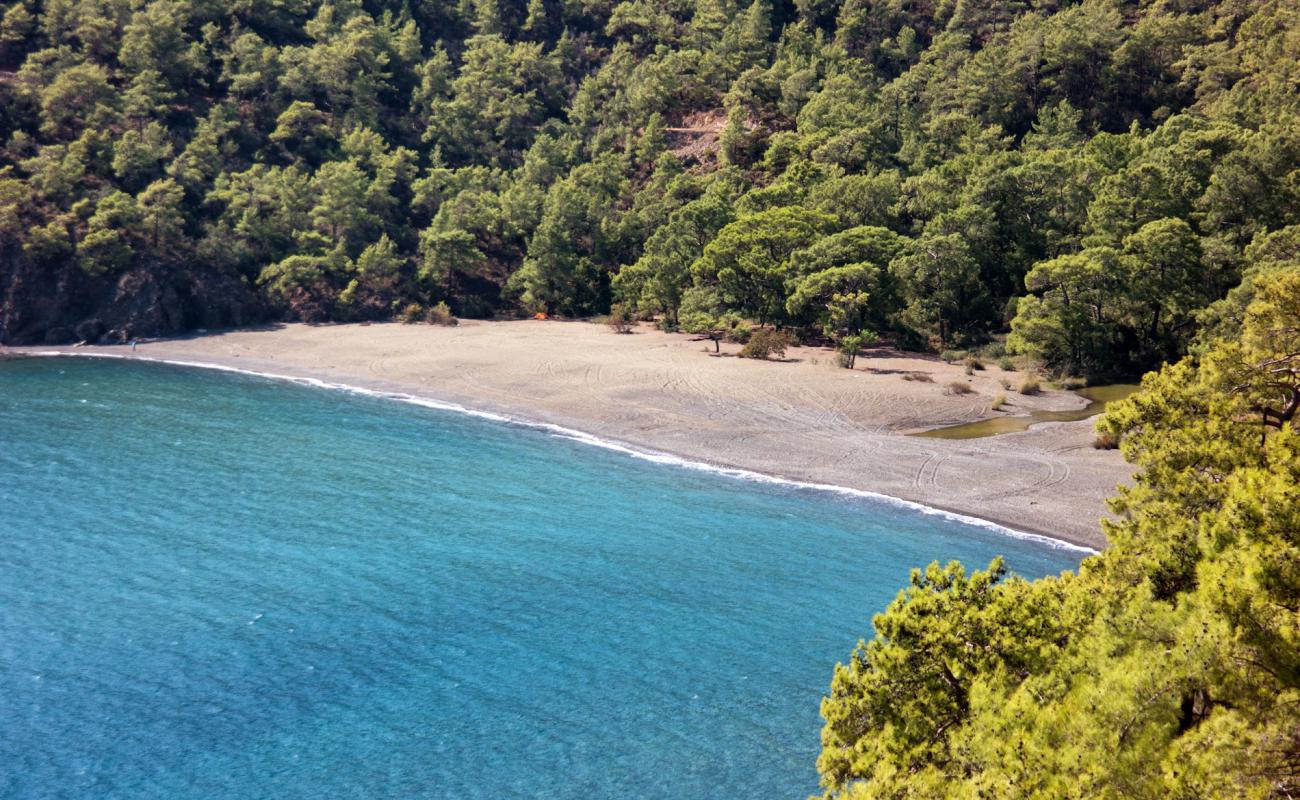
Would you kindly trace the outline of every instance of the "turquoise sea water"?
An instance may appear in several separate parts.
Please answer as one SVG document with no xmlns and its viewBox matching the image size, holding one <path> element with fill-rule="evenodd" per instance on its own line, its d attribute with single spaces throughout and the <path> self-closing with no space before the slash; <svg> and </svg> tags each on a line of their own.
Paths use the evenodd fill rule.
<svg viewBox="0 0 1300 800">
<path fill-rule="evenodd" d="M 955 558 L 979 567 L 1000 552 L 1020 574 L 1036 576 L 1074 567 L 1081 555 L 885 504 L 650 463 L 531 429 L 373 398 L 252 377 L 162 365 L 80 359 L 0 361 L 0 798 L 635 798 L 802 797 L 815 790 L 820 701 L 832 671 L 918 564 Z"/>
</svg>

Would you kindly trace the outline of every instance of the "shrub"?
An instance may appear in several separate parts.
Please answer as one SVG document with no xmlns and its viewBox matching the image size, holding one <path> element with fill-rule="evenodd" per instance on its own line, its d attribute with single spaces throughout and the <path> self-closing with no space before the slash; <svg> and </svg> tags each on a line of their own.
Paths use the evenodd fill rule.
<svg viewBox="0 0 1300 800">
<path fill-rule="evenodd" d="M 1111 431 L 1104 431 L 1097 434 L 1092 444 L 1094 449 L 1105 450 L 1110 450 L 1118 448 L 1119 444 L 1119 435 Z"/>
<path fill-rule="evenodd" d="M 1041 384 L 1037 375 L 1031 373 L 1025 376 L 1018 389 L 1018 392 L 1023 395 L 1035 395 L 1041 392 Z"/>
<path fill-rule="evenodd" d="M 917 372 L 910 372 L 902 375 L 901 378 L 906 381 L 929 383 L 933 383 L 934 381 L 933 377 L 927 373 Z"/>
<path fill-rule="evenodd" d="M 1061 378 L 1060 384 L 1061 388 L 1068 390 L 1075 390 L 1087 387 L 1087 379 L 1080 377 L 1070 376 Z"/>
<path fill-rule="evenodd" d="M 631 333 L 634 320 L 632 314 L 626 306 L 622 304 L 614 304 L 611 308 L 610 312 L 606 320 L 607 323 L 615 333 L 624 334 Z"/>
<path fill-rule="evenodd" d="M 954 380 L 945 385 L 944 394 L 949 395 L 961 395 L 974 394 L 975 390 L 967 383 L 959 380 Z"/>
<path fill-rule="evenodd" d="M 966 358 L 965 362 L 967 369 L 973 371 L 981 371 L 985 369 L 985 365 L 981 359 L 974 355 L 970 355 Z"/>
<path fill-rule="evenodd" d="M 458 325 L 458 319 L 453 315 L 449 306 L 444 302 L 440 302 L 428 310 L 425 318 L 428 323 L 437 325 L 448 326 L 454 326 Z"/>
<path fill-rule="evenodd" d="M 951 364 L 961 360 L 965 357 L 965 352 L 957 350 L 945 350 L 940 353 L 940 359 L 947 363 Z"/>
<path fill-rule="evenodd" d="M 786 349 L 790 343 L 786 334 L 769 329 L 760 329 L 752 334 L 740 353 L 741 358 L 766 359 L 773 357 L 784 357 Z"/>
<path fill-rule="evenodd" d="M 998 363 L 999 368 L 1004 371 L 1015 371 L 1015 366 L 1014 361 L 1008 356 L 1003 356 L 999 358 Z"/>
<path fill-rule="evenodd" d="M 991 405 L 991 410 L 997 411 L 1002 409 L 1005 405 L 1007 401 L 1006 395 L 1003 393 L 999 393 L 994 398 Z"/>
<path fill-rule="evenodd" d="M 399 321 L 409 324 L 419 322 L 423 320 L 426 313 L 426 309 L 418 303 L 409 303 L 402 308 L 398 314 Z"/>
<path fill-rule="evenodd" d="M 1012 382 L 1005 378 L 1003 378 L 998 381 L 1004 390 L 1010 390 L 1012 387 Z"/>
<path fill-rule="evenodd" d="M 729 326 L 726 335 L 727 340 L 735 343 L 746 344 L 754 333 L 753 328 L 746 322 L 742 320 L 734 319 L 729 321 Z"/>
</svg>

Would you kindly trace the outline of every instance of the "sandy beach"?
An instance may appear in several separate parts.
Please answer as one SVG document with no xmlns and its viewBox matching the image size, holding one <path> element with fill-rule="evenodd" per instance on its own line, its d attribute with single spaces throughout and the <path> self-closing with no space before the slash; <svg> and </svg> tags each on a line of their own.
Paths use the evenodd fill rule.
<svg viewBox="0 0 1300 800">
<path fill-rule="evenodd" d="M 989 417 L 994 396 L 1005 393 L 1008 413 L 1079 408 L 1086 402 L 1072 393 L 1048 391 L 1030 398 L 1002 388 L 1001 379 L 1018 383 L 1021 376 L 992 366 L 971 376 L 935 358 L 886 350 L 870 350 L 853 371 L 838 368 L 831 350 L 793 347 L 781 363 L 734 358 L 740 346 L 724 343 L 719 356 L 711 343 L 642 326 L 629 336 L 592 323 L 526 320 L 506 322 L 463 321 L 457 328 L 396 324 L 310 326 L 297 324 L 210 334 L 124 346 L 16 348 L 15 353 L 62 352 L 201 362 L 411 394 L 529 420 L 560 425 L 641 448 L 801 481 L 836 485 L 885 494 L 1095 548 L 1105 545 L 1099 522 L 1105 511 L 1104 501 L 1132 472 L 1117 452 L 1092 449 L 1092 421 L 1038 424 L 1024 432 L 963 441 L 907 437 L 905 433 Z M 975 394 L 945 394 L 946 383 L 968 382 Z M 903 379 L 908 373 L 928 374 L 932 382 Z"/>
</svg>

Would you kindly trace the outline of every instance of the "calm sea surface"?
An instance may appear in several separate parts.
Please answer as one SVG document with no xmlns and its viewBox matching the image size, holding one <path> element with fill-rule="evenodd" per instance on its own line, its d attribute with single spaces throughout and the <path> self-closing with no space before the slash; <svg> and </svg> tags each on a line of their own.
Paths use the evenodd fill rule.
<svg viewBox="0 0 1300 800">
<path fill-rule="evenodd" d="M 1037 576 L 1076 566 L 1080 554 L 877 503 L 655 464 L 530 429 L 395 402 L 258 378 L 162 365 L 75 359 L 0 361 L 0 798 L 626 798 L 801 797 L 816 790 L 819 705 L 832 671 L 916 567 L 939 558 L 980 566 L 1000 552 L 1021 575 Z"/>
</svg>

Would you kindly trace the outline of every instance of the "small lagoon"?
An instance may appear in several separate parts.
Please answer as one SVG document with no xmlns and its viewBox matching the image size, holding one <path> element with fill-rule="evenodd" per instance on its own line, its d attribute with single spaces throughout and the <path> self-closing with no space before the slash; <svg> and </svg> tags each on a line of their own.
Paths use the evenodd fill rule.
<svg viewBox="0 0 1300 800">
<path fill-rule="evenodd" d="M 1112 384 L 1079 389 L 1073 392 L 1089 402 L 1083 408 L 1060 411 L 1035 410 L 1026 415 L 1005 415 L 927 430 L 909 435 L 918 437 L 962 440 L 980 438 L 1008 433 L 1023 431 L 1036 424 L 1047 422 L 1068 422 L 1082 420 L 1101 414 L 1109 403 L 1124 399 L 1140 387 L 1136 384 Z"/>
<path fill-rule="evenodd" d="M 996 553 L 1026 577 L 1075 568 L 1082 554 L 876 501 L 656 464 L 537 430 L 369 397 L 255 377 L 155 364 L 64 358 L 0 361 L 0 796 L 7 798 L 635 798 L 802 797 L 816 790 L 820 699 L 832 672 L 917 567 L 939 558 L 982 568 Z"/>
</svg>

